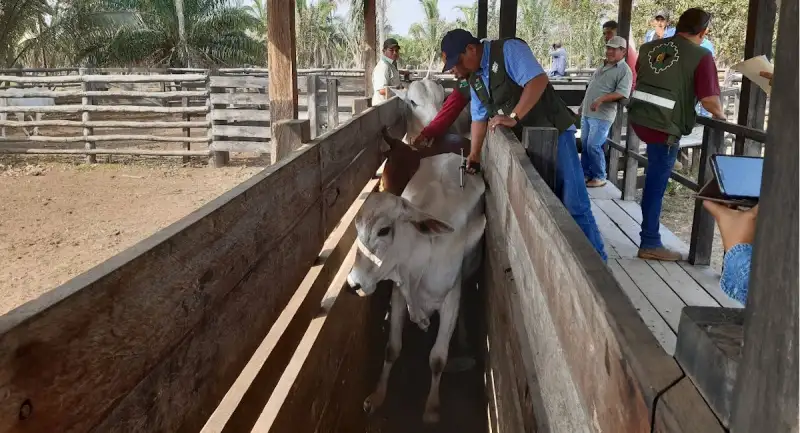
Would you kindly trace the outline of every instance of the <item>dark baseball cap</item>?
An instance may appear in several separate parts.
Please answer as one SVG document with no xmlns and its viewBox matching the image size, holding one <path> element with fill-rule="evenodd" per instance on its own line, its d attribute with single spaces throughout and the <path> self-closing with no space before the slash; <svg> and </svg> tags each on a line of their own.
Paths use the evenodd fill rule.
<svg viewBox="0 0 800 433">
<path fill-rule="evenodd" d="M 399 48 L 400 46 L 397 40 L 393 38 L 389 38 L 384 41 L 383 46 L 383 50 L 389 49 L 390 48 L 397 47 Z"/>
<path fill-rule="evenodd" d="M 457 65 L 459 60 L 459 56 L 465 52 L 468 45 L 473 44 L 479 44 L 480 40 L 473 36 L 469 31 L 462 29 L 454 29 L 445 34 L 441 42 L 441 46 L 442 56 L 445 61 L 443 72 L 449 71 Z"/>
<path fill-rule="evenodd" d="M 698 8 L 689 8 L 680 17 L 676 27 L 676 31 L 682 33 L 687 33 L 695 35 L 708 28 L 711 20 L 711 15 L 702 9 Z"/>
</svg>

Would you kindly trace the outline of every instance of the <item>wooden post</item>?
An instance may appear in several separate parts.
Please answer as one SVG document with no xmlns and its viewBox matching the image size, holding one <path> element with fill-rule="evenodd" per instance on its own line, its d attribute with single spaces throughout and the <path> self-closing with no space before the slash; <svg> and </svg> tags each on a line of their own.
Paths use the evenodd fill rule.
<svg viewBox="0 0 800 433">
<path fill-rule="evenodd" d="M 352 112 L 353 116 L 357 115 L 369 108 L 369 103 L 371 98 L 364 97 L 362 98 L 354 98 L 352 105 Z"/>
<path fill-rule="evenodd" d="M 749 0 L 748 15 L 744 54 L 745 59 L 764 54 L 771 59 L 773 37 L 776 15 L 776 5 L 775 0 Z M 754 128 L 763 129 L 767 102 L 767 94 L 745 77 L 742 77 L 741 92 L 739 97 L 738 118 L 738 123 Z M 735 141 L 734 152 L 738 155 L 760 156 L 762 144 L 751 140 L 745 140 L 743 136 L 738 136 Z"/>
<path fill-rule="evenodd" d="M 274 133 L 272 141 L 271 163 L 274 164 L 285 157 L 294 150 L 300 147 L 301 145 L 310 141 L 310 126 L 308 120 L 289 119 L 291 120 L 281 120 L 272 125 Z"/>
<path fill-rule="evenodd" d="M 321 131 L 319 119 L 319 89 L 320 79 L 317 74 L 309 74 L 307 77 L 307 103 L 308 117 L 310 124 L 311 137 L 315 138 L 320 135 Z"/>
<path fill-rule="evenodd" d="M 629 121 L 626 137 L 626 151 L 623 156 L 624 168 L 622 187 L 622 200 L 634 200 L 637 188 L 638 161 L 629 155 L 632 154 L 638 154 L 640 145 L 640 140 L 631 127 Z"/>
<path fill-rule="evenodd" d="M 209 123 L 209 127 L 207 133 L 211 139 L 209 142 L 209 146 L 218 138 L 213 135 L 213 111 L 217 108 L 211 102 L 211 94 L 213 90 L 210 85 L 211 81 L 211 76 L 218 74 L 217 68 L 209 70 L 206 80 L 207 98 L 206 103 L 208 107 L 208 112 L 206 118 Z M 215 168 L 219 168 L 224 166 L 229 162 L 229 151 L 218 151 L 214 150 L 212 153 L 208 164 Z M 227 105 L 223 104 L 218 107 L 226 109 Z"/>
<path fill-rule="evenodd" d="M 82 98 L 82 105 L 84 109 L 82 112 L 82 122 L 85 124 L 90 121 L 90 113 L 84 108 L 93 104 L 93 98 L 84 95 Z M 94 142 L 89 141 L 88 137 L 93 135 L 93 128 L 84 126 L 82 130 L 83 133 L 85 149 L 89 150 L 97 148 Z M 91 83 L 81 80 L 81 88 L 84 93 L 92 89 Z M 86 163 L 97 163 L 96 155 L 90 154 L 86 156 Z M 79 68 L 79 75 L 84 76 L 88 74 L 85 68 Z"/>
<path fill-rule="evenodd" d="M 618 29 L 617 34 L 628 41 L 630 37 L 630 32 L 633 2 L 632 0 L 619 0 L 618 13 Z"/>
<path fill-rule="evenodd" d="M 499 25 L 499 38 L 516 37 L 517 8 L 517 0 L 500 0 Z"/>
<path fill-rule="evenodd" d="M 374 92 L 372 85 L 372 79 L 373 71 L 376 65 L 377 60 L 376 23 L 376 0 L 364 0 L 364 20 L 363 51 L 363 56 L 362 60 L 365 73 L 364 79 L 365 91 L 364 96 L 371 97 Z"/>
<path fill-rule="evenodd" d="M 781 4 L 775 63 L 774 89 L 780 89 L 772 94 L 769 125 L 767 135 L 761 194 L 744 324 L 744 347 L 735 385 L 731 433 L 758 432 L 797 432 L 798 412 L 798 195 L 796 189 L 798 174 L 798 102 L 798 2 L 782 0 Z"/>
<path fill-rule="evenodd" d="M 714 237 L 715 223 L 714 219 L 705 209 L 702 204 L 702 200 L 696 200 L 690 242 L 689 262 L 695 265 L 709 265 L 710 261 Z M 710 163 L 711 155 L 722 152 L 724 144 L 724 130 L 704 126 L 703 141 L 701 146 L 698 179 L 698 183 L 701 187 L 713 177 Z"/>
<path fill-rule="evenodd" d="M 326 94 L 327 112 L 327 120 L 328 130 L 331 130 L 335 128 L 339 125 L 338 100 L 338 80 L 333 77 L 328 77 Z"/>
<path fill-rule="evenodd" d="M 295 20 L 295 0 L 267 0 L 268 20 L 268 31 L 270 36 L 268 40 L 268 56 L 270 115 L 271 124 L 274 126 L 278 121 L 288 119 L 296 119 L 298 115 L 298 101 L 296 55 Z"/>
<path fill-rule="evenodd" d="M 620 151 L 608 145 L 607 179 L 611 181 L 614 186 L 619 186 L 619 162 L 621 155 Z M 625 116 L 623 104 L 618 104 L 618 108 L 617 115 L 610 131 L 609 132 L 609 139 L 618 144 L 622 144 L 622 133 L 623 123 Z"/>
<path fill-rule="evenodd" d="M 488 0 L 478 0 L 477 5 L 478 6 L 477 13 L 477 38 L 482 39 L 487 38 L 488 30 L 487 32 L 488 24 Z"/>
<path fill-rule="evenodd" d="M 526 127 L 523 129 L 522 142 L 523 146 L 526 150 L 526 153 L 539 173 L 552 190 L 555 190 L 556 182 L 556 170 L 558 154 L 558 130 L 554 128 L 544 127 Z"/>
<path fill-rule="evenodd" d="M 189 98 L 184 96 L 181 100 L 182 107 L 189 107 Z M 183 133 L 184 137 L 191 137 L 191 128 L 187 127 L 183 129 Z M 188 141 L 183 143 L 183 150 L 191 150 L 191 143 Z M 183 113 L 183 121 L 187 122 L 191 120 L 191 115 L 188 113 Z M 181 161 L 185 164 L 190 161 L 190 157 L 184 156 Z M 188 90 L 184 82 L 181 82 L 180 89 L 183 90 Z"/>
</svg>

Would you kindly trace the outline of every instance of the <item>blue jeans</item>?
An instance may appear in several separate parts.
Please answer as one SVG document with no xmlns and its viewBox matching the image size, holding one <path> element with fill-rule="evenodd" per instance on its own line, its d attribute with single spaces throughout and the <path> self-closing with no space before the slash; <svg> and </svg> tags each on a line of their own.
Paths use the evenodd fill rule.
<svg viewBox="0 0 800 433">
<path fill-rule="evenodd" d="M 581 119 L 581 137 L 583 146 L 583 150 L 581 160 L 584 176 L 591 180 L 594 179 L 606 179 L 606 162 L 603 147 L 613 122 L 584 116 Z"/>
<path fill-rule="evenodd" d="M 664 143 L 647 143 L 648 166 L 645 175 L 645 183 L 641 199 L 642 219 L 640 235 L 641 239 L 640 248 L 647 249 L 663 247 L 659 231 L 662 203 L 670 175 L 678 154 L 680 147 L 678 143 L 670 146 Z"/>
<path fill-rule="evenodd" d="M 589 197 L 585 183 L 577 150 L 574 130 L 566 130 L 558 136 L 558 146 L 555 193 L 593 246 L 605 262 L 607 260 L 603 240 L 592 213 Z"/>
</svg>

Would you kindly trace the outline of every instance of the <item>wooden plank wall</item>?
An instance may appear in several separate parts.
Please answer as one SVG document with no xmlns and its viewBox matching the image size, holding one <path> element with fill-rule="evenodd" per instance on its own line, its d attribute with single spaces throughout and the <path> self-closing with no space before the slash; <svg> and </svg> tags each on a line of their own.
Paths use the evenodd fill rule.
<svg viewBox="0 0 800 433">
<path fill-rule="evenodd" d="M 81 432 L 90 431 L 161 432 L 195 432 L 201 429 L 273 325 L 320 254 L 323 243 L 376 170 L 381 160 L 378 143 L 382 126 L 404 127 L 401 102 L 396 99 L 362 113 L 335 131 L 322 136 L 174 224 L 36 300 L 25 304 L 0 319 L 0 432 Z"/>
<path fill-rule="evenodd" d="M 488 136 L 484 151 L 485 178 L 488 184 L 487 201 L 487 258 L 491 275 L 487 289 L 488 307 L 489 361 L 495 387 L 494 398 L 502 431 L 537 431 L 532 426 L 539 425 L 538 431 L 604 432 L 649 432 L 655 423 L 663 431 L 701 431 L 676 428 L 692 424 L 706 426 L 711 412 L 673 359 L 662 350 L 617 282 L 565 209 L 533 167 L 522 146 L 508 129 L 499 128 Z M 657 408 L 658 396 L 668 390 L 670 398 Z M 540 406 L 533 420 L 530 407 Z M 524 377 L 527 383 L 514 383 Z M 505 268 L 502 276 L 497 266 Z M 499 349 L 501 356 L 492 356 Z"/>
</svg>

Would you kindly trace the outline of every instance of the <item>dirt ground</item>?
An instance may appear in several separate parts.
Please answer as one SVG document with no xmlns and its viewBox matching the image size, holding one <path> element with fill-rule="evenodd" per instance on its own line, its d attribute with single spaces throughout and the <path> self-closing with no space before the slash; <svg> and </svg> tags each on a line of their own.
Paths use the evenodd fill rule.
<svg viewBox="0 0 800 433">
<path fill-rule="evenodd" d="M 111 163 L 85 164 L 82 157 L 58 157 L 2 156 L 0 160 L 0 264 L 0 315 L 56 287 L 174 222 L 263 169 L 264 161 L 232 158 L 231 166 L 218 169 L 208 167 L 206 161 L 198 159 L 183 165 L 178 158 L 136 158 L 115 156 Z"/>
</svg>

